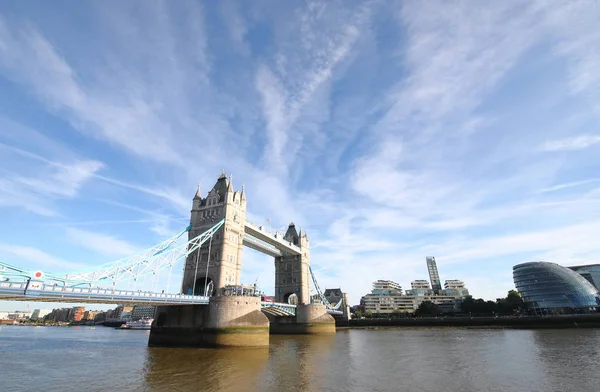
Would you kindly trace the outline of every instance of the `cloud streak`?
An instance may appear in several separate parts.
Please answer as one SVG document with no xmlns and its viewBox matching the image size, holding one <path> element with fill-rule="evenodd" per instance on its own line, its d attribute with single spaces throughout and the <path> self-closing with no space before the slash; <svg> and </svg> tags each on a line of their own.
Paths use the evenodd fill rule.
<svg viewBox="0 0 600 392">
<path fill-rule="evenodd" d="M 541 151 L 550 152 L 571 151 L 575 151 L 585 149 L 600 143 L 600 135 L 580 135 L 578 136 L 572 137 L 556 140 L 549 141 L 544 143 L 540 148 Z"/>
</svg>

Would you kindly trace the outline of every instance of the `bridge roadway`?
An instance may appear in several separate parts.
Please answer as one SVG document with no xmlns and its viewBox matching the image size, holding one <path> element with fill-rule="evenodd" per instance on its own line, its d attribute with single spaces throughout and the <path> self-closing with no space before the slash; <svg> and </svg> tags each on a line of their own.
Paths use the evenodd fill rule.
<svg viewBox="0 0 600 392">
<path fill-rule="evenodd" d="M 161 306 L 178 305 L 208 305 L 210 297 L 179 294 L 156 293 L 152 292 L 97 288 L 73 287 L 65 287 L 52 284 L 45 284 L 41 282 L 31 281 L 28 288 L 27 282 L 0 282 L 0 300 L 46 302 L 90 303 L 113 304 L 128 304 Z M 260 306 L 266 311 L 277 316 L 286 316 L 295 315 L 296 305 L 284 303 L 262 302 Z M 330 314 L 334 315 L 343 313 L 336 310 L 327 310 Z"/>
</svg>

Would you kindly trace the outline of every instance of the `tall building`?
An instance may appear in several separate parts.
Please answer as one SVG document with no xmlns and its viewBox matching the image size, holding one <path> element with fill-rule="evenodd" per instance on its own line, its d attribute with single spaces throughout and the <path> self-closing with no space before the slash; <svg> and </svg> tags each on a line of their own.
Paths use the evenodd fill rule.
<svg viewBox="0 0 600 392">
<path fill-rule="evenodd" d="M 600 290 L 600 264 L 593 264 L 589 265 L 573 266 L 566 267 L 576 272 L 582 276 L 587 280 L 599 290 Z"/>
<path fill-rule="evenodd" d="M 571 312 L 576 308 L 587 309 L 600 307 L 600 292 L 589 281 L 571 269 L 550 262 L 529 262 L 513 266 L 513 278 L 515 286 L 526 304 L 536 309 Z"/>
<path fill-rule="evenodd" d="M 431 283 L 431 287 L 436 293 L 442 289 L 439 275 L 436 262 L 435 257 L 431 256 L 426 256 L 426 260 L 428 271 Z"/>
<path fill-rule="evenodd" d="M 211 241 L 207 241 L 196 251 L 189 254 L 186 260 L 181 292 L 187 294 L 200 295 L 209 295 L 229 285 L 240 285 L 242 252 L 246 218 L 246 195 L 243 187 L 241 191 L 234 191 L 232 180 L 223 172 L 206 197 L 202 197 L 200 185 L 193 199 L 191 214 L 191 228 L 188 233 L 190 239 L 194 238 L 213 226 L 222 219 L 226 220 L 227 230 L 221 229 L 213 237 Z"/>
</svg>

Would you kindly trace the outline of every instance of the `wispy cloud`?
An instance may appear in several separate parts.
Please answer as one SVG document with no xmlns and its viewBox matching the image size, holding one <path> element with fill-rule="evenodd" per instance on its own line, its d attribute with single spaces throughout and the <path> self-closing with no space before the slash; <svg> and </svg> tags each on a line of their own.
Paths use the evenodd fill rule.
<svg viewBox="0 0 600 392">
<path fill-rule="evenodd" d="M 594 145 L 600 143 L 600 135 L 581 135 L 557 140 L 548 141 L 541 145 L 540 148 L 541 151 L 551 152 L 566 151 L 573 151 L 585 149 Z"/>
<path fill-rule="evenodd" d="M 245 37 L 248 32 L 247 22 L 243 17 L 239 9 L 238 4 L 231 0 L 220 1 L 219 4 L 222 15 L 225 20 L 232 41 L 236 47 L 243 55 L 250 55 L 250 49 L 249 44 L 245 41 Z"/>
<path fill-rule="evenodd" d="M 84 185 L 100 170 L 104 167 L 103 163 L 93 160 L 80 160 L 76 159 L 68 162 L 60 162 L 55 165 L 40 167 L 35 167 L 27 171 L 20 170 L 16 172 L 6 170 L 0 171 L 0 205 L 20 207 L 35 213 L 48 216 L 57 215 L 58 213 L 52 204 L 55 200 L 74 198 L 78 195 Z M 3 160 L 9 167 L 17 167 L 14 154 L 11 161 Z M 8 148 L 0 143 L 0 150 L 14 152 L 18 150 Z"/>
<path fill-rule="evenodd" d="M 45 104 L 52 110 L 69 120 L 76 129 L 116 144 L 140 156 L 164 162 L 181 164 L 182 160 L 173 143 L 176 133 L 173 129 L 174 124 L 165 117 L 164 107 L 173 104 L 157 97 L 141 80 L 134 78 L 127 72 L 114 72 L 104 75 L 98 74 L 97 80 L 85 80 L 45 37 L 41 32 L 28 24 L 22 25 L 0 18 L 0 36 L 1 46 L 0 65 L 14 79 L 26 85 Z M 178 63 L 172 62 L 151 62 L 166 67 L 156 71 L 164 75 L 170 75 L 171 80 L 179 83 L 171 88 L 180 88 L 186 82 Z M 170 35 L 166 34 L 158 40 L 167 51 L 167 59 L 174 55 L 175 46 Z M 194 29 L 202 23 L 201 12 L 195 12 Z M 194 71 L 201 75 L 207 70 L 196 67 Z M 203 57 L 202 53 L 191 50 L 190 55 Z M 167 28 L 164 21 L 156 26 L 160 28 Z M 195 64 L 204 64 L 204 60 L 201 60 Z M 202 50 L 202 45 L 195 47 Z"/>
<path fill-rule="evenodd" d="M 334 14 L 323 14 L 326 3 L 310 2 L 306 9 L 300 9 L 299 23 L 290 25 L 283 34 L 290 40 L 297 43 L 295 51 L 278 52 L 275 56 L 275 62 L 270 66 L 264 64 L 259 67 L 256 78 L 256 87 L 262 98 L 263 115 L 266 121 L 268 143 L 264 156 L 269 165 L 282 173 L 286 173 L 286 168 L 295 161 L 295 155 L 307 137 L 318 135 L 318 130 L 299 129 L 297 123 L 304 110 L 310 105 L 327 106 L 328 94 L 319 95 L 319 90 L 325 87 L 331 80 L 334 70 L 351 57 L 352 50 L 360 39 L 361 31 L 369 28 L 370 10 L 368 3 L 354 11 L 337 9 L 344 17 L 344 22 L 337 26 L 327 23 L 326 15 L 331 18 Z M 310 123 L 323 121 L 319 114 L 312 120 L 306 117 L 311 113 L 305 113 L 301 121 Z M 282 45 L 286 50 L 290 42 L 283 42 Z M 300 62 L 306 65 L 299 67 Z"/>
<path fill-rule="evenodd" d="M 110 235 L 89 231 L 83 230 L 79 228 L 67 228 L 66 233 L 68 238 L 74 245 L 91 250 L 93 252 L 107 256 L 114 257 L 120 257 L 133 255 L 141 249 L 123 240 L 118 239 Z"/>
<path fill-rule="evenodd" d="M 11 261 L 13 264 L 32 269 L 40 268 L 41 269 L 47 269 L 51 271 L 70 270 L 74 270 L 84 268 L 83 264 L 67 261 L 49 254 L 36 248 L 25 246 L 4 244 L 0 244 L 0 254 L 3 260 Z"/>
<path fill-rule="evenodd" d="M 600 179 L 588 179 L 586 180 L 569 182 L 556 185 L 539 190 L 538 193 L 548 193 L 570 188 L 579 187 L 583 185 L 600 182 Z"/>
</svg>

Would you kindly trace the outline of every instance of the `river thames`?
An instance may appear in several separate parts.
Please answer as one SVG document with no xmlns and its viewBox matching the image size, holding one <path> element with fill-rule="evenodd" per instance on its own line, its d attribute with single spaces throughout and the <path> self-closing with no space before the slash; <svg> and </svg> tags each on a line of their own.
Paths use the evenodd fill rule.
<svg viewBox="0 0 600 392">
<path fill-rule="evenodd" d="M 98 327 L 94 330 L 87 327 L 32 327 L 2 326 L 0 332 L 0 390 L 8 392 L 37 390 L 52 391 L 260 391 L 408 391 L 412 392 L 481 391 L 538 391 L 543 392 L 600 391 L 600 329 L 542 330 L 498 330 L 441 328 L 437 329 L 399 329 L 341 330 L 334 336 L 271 336 L 271 347 L 263 349 L 172 349 L 147 347 L 148 331 L 127 331 Z"/>
</svg>

